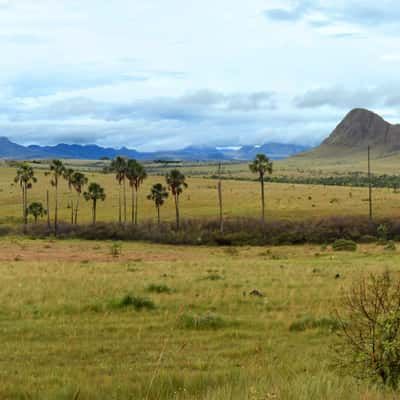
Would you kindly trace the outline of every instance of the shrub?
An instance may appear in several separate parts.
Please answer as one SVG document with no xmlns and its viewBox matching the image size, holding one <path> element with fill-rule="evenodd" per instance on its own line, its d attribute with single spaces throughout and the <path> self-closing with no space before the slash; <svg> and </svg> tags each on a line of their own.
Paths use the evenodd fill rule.
<svg viewBox="0 0 400 400">
<path fill-rule="evenodd" d="M 386 241 L 388 238 L 388 226 L 385 224 L 380 224 L 377 229 L 377 235 L 380 241 Z"/>
<path fill-rule="evenodd" d="M 224 277 L 216 273 L 212 273 L 203 278 L 205 280 L 209 280 L 213 281 L 222 280 L 224 279 Z"/>
<path fill-rule="evenodd" d="M 172 288 L 171 290 L 167 285 L 163 284 L 151 284 L 147 286 L 147 290 L 148 292 L 157 293 L 166 293 L 168 294 L 172 292 Z"/>
<path fill-rule="evenodd" d="M 364 244 L 374 243 L 378 240 L 377 237 L 376 237 L 372 235 L 364 235 L 359 239 L 360 243 L 366 243 Z"/>
<path fill-rule="evenodd" d="M 118 242 L 115 242 L 111 244 L 110 249 L 110 254 L 115 258 L 120 256 L 122 251 L 122 244 Z"/>
<path fill-rule="evenodd" d="M 337 318 L 327 317 L 322 317 L 318 319 L 312 316 L 305 316 L 292 323 L 289 328 L 290 331 L 304 331 L 308 329 L 315 329 L 317 328 L 326 329 L 332 332 L 338 330 L 340 327 L 340 323 Z"/>
<path fill-rule="evenodd" d="M 150 310 L 155 308 L 155 304 L 154 303 L 151 299 L 140 297 L 130 295 L 126 295 L 121 298 L 116 300 L 112 300 L 110 303 L 110 307 L 116 309 L 120 309 L 130 307 L 132 307 L 137 310 L 147 309 L 151 309 Z"/>
<path fill-rule="evenodd" d="M 372 274 L 367 278 L 363 278 L 353 284 L 353 286 L 343 298 L 338 317 L 340 324 L 340 342 L 337 347 L 339 365 L 358 377 L 379 380 L 383 383 L 397 389 L 400 382 L 400 309 L 399 305 L 400 291 L 400 278 L 395 279 L 386 271 L 382 274 Z"/>
<path fill-rule="evenodd" d="M 396 250 L 396 246 L 394 242 L 392 241 L 390 241 L 385 245 L 384 250 L 389 251 L 394 251 Z"/>
<path fill-rule="evenodd" d="M 357 247 L 357 245 L 354 241 L 345 239 L 337 239 L 332 245 L 332 249 L 335 251 L 356 251 Z"/>
<path fill-rule="evenodd" d="M 222 328 L 227 325 L 226 321 L 221 317 L 217 315 L 208 313 L 204 315 L 189 315 L 185 314 L 180 317 L 178 323 L 180 328 L 186 329 L 203 330 L 214 330 Z"/>
</svg>

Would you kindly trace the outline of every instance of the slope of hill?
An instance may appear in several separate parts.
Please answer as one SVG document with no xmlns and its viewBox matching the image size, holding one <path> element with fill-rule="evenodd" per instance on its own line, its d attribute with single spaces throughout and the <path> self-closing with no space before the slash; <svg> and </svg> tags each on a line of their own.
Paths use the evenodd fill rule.
<svg viewBox="0 0 400 400">
<path fill-rule="evenodd" d="M 120 149 L 106 148 L 96 145 L 60 144 L 53 146 L 45 146 L 31 145 L 26 147 L 14 143 L 5 137 L 0 137 L 0 159 L 9 159 L 22 160 L 59 158 L 70 159 L 79 159 L 96 160 L 102 158 L 113 158 L 119 155 L 140 160 L 154 160 L 158 159 L 169 160 L 196 161 L 239 160 L 247 161 L 253 158 L 258 153 L 262 152 L 267 154 L 273 159 L 281 159 L 303 151 L 309 150 L 309 147 L 289 144 L 269 143 L 259 146 L 239 146 L 235 149 L 229 148 L 220 148 L 204 146 L 191 146 L 183 149 L 167 151 L 149 152 L 140 152 L 124 147 Z"/>
</svg>

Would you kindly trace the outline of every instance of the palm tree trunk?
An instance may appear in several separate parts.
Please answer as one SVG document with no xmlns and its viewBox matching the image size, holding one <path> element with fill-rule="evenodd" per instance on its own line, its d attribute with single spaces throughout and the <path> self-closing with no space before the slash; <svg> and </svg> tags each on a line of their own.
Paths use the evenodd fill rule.
<svg viewBox="0 0 400 400">
<path fill-rule="evenodd" d="M 131 212 L 132 226 L 135 222 L 135 193 L 134 186 L 132 186 L 132 208 Z"/>
<path fill-rule="evenodd" d="M 160 225 L 160 206 L 157 206 L 157 217 L 158 225 Z"/>
<path fill-rule="evenodd" d="M 221 180 L 219 180 L 218 185 L 218 189 L 219 207 L 220 233 L 223 234 L 224 232 L 224 227 L 223 212 L 222 193 L 222 184 Z"/>
<path fill-rule="evenodd" d="M 176 228 L 178 231 L 180 227 L 180 223 L 179 206 L 179 195 L 177 194 L 175 195 L 175 199 L 176 217 Z"/>
<path fill-rule="evenodd" d="M 261 194 L 262 212 L 262 226 L 263 236 L 265 236 L 265 230 L 266 232 L 265 225 L 265 201 L 264 182 L 264 178 L 263 174 L 260 178 L 261 184 Z"/>
<path fill-rule="evenodd" d="M 23 232 L 26 233 L 27 229 L 27 220 L 26 216 L 27 212 L 26 208 L 26 184 L 23 184 L 22 189 L 22 196 L 23 220 Z"/>
<path fill-rule="evenodd" d="M 47 221 L 49 232 L 51 228 L 50 214 L 49 205 L 49 192 L 47 189 L 46 194 L 46 200 L 47 216 Z"/>
<path fill-rule="evenodd" d="M 126 180 L 124 177 L 123 182 L 123 193 L 124 211 L 124 222 L 126 225 L 127 219 L 127 208 L 126 191 Z"/>
<path fill-rule="evenodd" d="M 36 214 L 34 217 L 35 224 L 37 224 L 38 217 Z"/>
<path fill-rule="evenodd" d="M 74 224 L 74 204 L 72 199 L 71 202 L 71 224 Z"/>
<path fill-rule="evenodd" d="M 55 235 L 57 235 L 58 221 L 58 181 L 55 186 L 55 216 L 54 223 Z"/>
<path fill-rule="evenodd" d="M 28 222 L 27 204 L 27 185 L 25 185 L 24 196 L 24 205 L 25 203 L 24 210 L 25 214 L 24 215 L 24 225 L 27 226 Z"/>
<path fill-rule="evenodd" d="M 121 226 L 122 222 L 122 208 L 121 191 L 121 184 L 119 181 L 119 223 Z"/>
<path fill-rule="evenodd" d="M 76 226 L 77 224 L 78 214 L 78 210 L 80 198 L 80 193 L 78 193 L 78 194 L 75 210 L 75 220 L 74 222 Z"/>
<path fill-rule="evenodd" d="M 138 188 L 136 188 L 135 191 L 135 223 L 137 226 L 138 222 Z"/>
<path fill-rule="evenodd" d="M 92 211 L 93 215 L 93 225 L 97 224 L 96 223 L 96 208 L 97 204 L 96 200 L 93 200 L 93 207 Z"/>
</svg>

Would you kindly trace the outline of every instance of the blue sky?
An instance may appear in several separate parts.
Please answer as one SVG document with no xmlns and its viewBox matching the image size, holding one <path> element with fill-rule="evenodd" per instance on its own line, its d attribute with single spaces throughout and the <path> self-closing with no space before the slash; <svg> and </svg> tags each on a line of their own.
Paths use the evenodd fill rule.
<svg viewBox="0 0 400 400">
<path fill-rule="evenodd" d="M 365 107 L 377 112 L 393 123 L 400 122 L 400 2 L 396 0 L 245 0 L 0 0 L 0 134 L 22 144 L 90 143 L 150 150 L 178 148 L 190 145 L 220 145 L 259 144 L 271 141 L 318 144 L 352 107 Z"/>
</svg>

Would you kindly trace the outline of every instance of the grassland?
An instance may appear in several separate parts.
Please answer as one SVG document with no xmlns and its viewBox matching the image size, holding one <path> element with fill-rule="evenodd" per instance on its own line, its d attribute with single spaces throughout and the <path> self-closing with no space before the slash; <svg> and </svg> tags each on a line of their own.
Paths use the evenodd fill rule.
<svg viewBox="0 0 400 400">
<path fill-rule="evenodd" d="M 118 258 L 110 255 L 111 242 L 47 241 L 5 238 L 0 243 L 0 399 L 73 399 L 79 392 L 79 399 L 205 399 L 209 400 L 320 399 L 394 399 L 398 397 L 366 382 L 359 382 L 350 377 L 342 376 L 333 365 L 334 355 L 331 347 L 337 340 L 335 333 L 323 327 L 301 331 L 290 331 L 290 325 L 306 316 L 317 318 L 331 315 L 343 290 L 360 275 L 388 269 L 396 274 L 400 273 L 400 257 L 398 252 L 386 252 L 378 245 L 363 245 L 354 253 L 337 253 L 314 246 L 261 248 L 237 248 L 175 247 L 125 242 Z M 151 299 L 156 308 L 137 311 L 132 307 L 118 308 L 109 306 L 128 294 Z M 169 293 L 148 292 L 148 286 L 170 288 Z M 250 296 L 255 288 L 266 297 Z M 190 321 L 199 317 L 197 326 Z"/>
<path fill-rule="evenodd" d="M 366 188 L 333 187 L 268 183 L 266 189 L 267 218 L 276 218 L 294 219 L 326 217 L 332 215 L 368 215 L 368 194 Z M 218 212 L 217 181 L 198 177 L 189 177 L 188 181 L 189 187 L 181 197 L 181 213 L 183 218 L 215 218 Z M 258 217 L 260 213 L 260 193 L 259 182 L 227 180 L 223 182 L 224 212 L 225 218 L 240 217 Z M 12 168 L 0 168 L 0 223 L 14 224 L 21 222 L 21 195 L 19 186 L 12 183 L 16 170 Z M 98 221 L 116 221 L 118 214 L 118 186 L 113 175 L 91 172 L 87 174 L 90 181 L 96 181 L 105 187 L 107 195 L 106 201 L 98 205 Z M 389 188 L 374 190 L 374 211 L 376 216 L 400 216 L 399 195 Z M 151 175 L 145 182 L 139 194 L 139 219 L 144 220 L 155 218 L 155 211 L 153 205 L 146 197 L 152 184 L 164 181 L 164 177 Z M 49 177 L 45 176 L 44 170 L 36 170 L 38 181 L 29 192 L 29 201 L 41 201 L 45 205 L 46 190 L 50 190 L 50 214 L 54 206 L 54 190 L 51 186 Z M 69 190 L 65 182 L 61 182 L 59 193 L 61 219 L 68 222 L 70 218 L 70 210 L 68 206 L 70 199 L 75 199 L 75 194 Z M 171 221 L 174 217 L 174 208 L 172 199 L 168 199 L 161 211 L 162 218 Z M 91 216 L 90 205 L 81 199 L 80 222 L 89 223 Z M 130 203 L 130 190 L 128 186 L 128 207 Z M 213 168 L 208 166 L 210 172 Z"/>
</svg>

